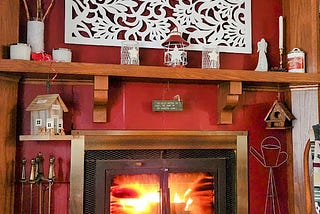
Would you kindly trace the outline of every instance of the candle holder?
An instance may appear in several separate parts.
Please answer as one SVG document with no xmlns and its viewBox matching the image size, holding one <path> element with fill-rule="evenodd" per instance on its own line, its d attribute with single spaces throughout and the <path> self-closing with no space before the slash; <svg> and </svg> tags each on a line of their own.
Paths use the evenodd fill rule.
<svg viewBox="0 0 320 214">
<path fill-rule="evenodd" d="M 52 55 L 53 61 L 60 62 L 71 62 L 72 57 L 72 53 L 70 49 L 64 48 L 54 48 L 52 51 Z"/>
<path fill-rule="evenodd" d="M 30 60 L 31 52 L 31 47 L 27 44 L 22 43 L 18 43 L 16 44 L 10 45 L 10 59 L 17 59 L 26 60 Z"/>
<path fill-rule="evenodd" d="M 218 69 L 220 67 L 219 58 L 219 50 L 217 46 L 204 46 L 202 50 L 202 69 L 207 69 L 214 68 Z"/>
<path fill-rule="evenodd" d="M 283 69 L 283 48 L 280 48 L 279 51 L 280 60 L 279 61 L 279 68 L 282 69 Z"/>
<path fill-rule="evenodd" d="M 283 62 L 284 48 L 279 48 L 279 67 L 273 67 L 272 66 L 271 71 L 282 72 L 287 72 L 287 68 L 283 66 Z"/>
<path fill-rule="evenodd" d="M 121 64 L 135 65 L 139 65 L 139 43 L 136 41 L 128 40 L 130 41 L 123 41 L 121 45 Z"/>
</svg>

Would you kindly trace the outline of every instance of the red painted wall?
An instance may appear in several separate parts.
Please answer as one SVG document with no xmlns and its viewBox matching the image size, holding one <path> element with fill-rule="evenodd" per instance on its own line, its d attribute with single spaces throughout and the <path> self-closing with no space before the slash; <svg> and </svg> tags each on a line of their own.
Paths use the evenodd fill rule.
<svg viewBox="0 0 320 214">
<path fill-rule="evenodd" d="M 67 133 L 72 129 L 117 129 L 188 130 L 247 130 L 249 134 L 249 145 L 260 151 L 261 142 L 268 136 L 278 137 L 282 145 L 282 150 L 286 151 L 285 130 L 266 130 L 264 118 L 277 98 L 277 92 L 264 92 L 244 91 L 240 101 L 234 112 L 234 125 L 217 125 L 217 86 L 212 84 L 194 84 L 163 82 L 164 83 L 138 82 L 110 81 L 108 116 L 109 123 L 92 123 L 93 85 L 53 83 L 49 93 L 59 93 L 69 109 L 64 118 L 64 126 Z M 270 66 L 276 66 L 278 62 L 278 17 L 281 13 L 281 5 L 279 1 L 269 1 L 257 0 L 252 2 L 252 32 L 253 54 L 239 54 L 221 53 L 221 67 L 233 69 L 254 69 L 258 59 L 256 43 L 264 37 L 268 43 L 268 58 Z M 48 157 L 53 154 L 56 158 L 56 170 L 57 182 L 54 186 L 53 208 L 51 213 L 59 214 L 68 212 L 69 173 L 70 157 L 69 151 L 70 147 L 68 142 L 19 142 L 17 154 L 17 176 L 19 178 L 21 157 L 25 157 L 29 160 L 40 151 L 44 154 L 46 166 L 44 170 L 47 174 Z M 53 9 L 45 24 L 45 50 L 50 53 L 52 48 L 61 47 L 71 48 L 73 53 L 73 61 L 119 64 L 120 47 L 112 47 L 73 45 L 64 44 L 63 40 L 64 30 L 64 1 L 56 1 Z M 249 153 L 249 183 L 250 213 L 255 214 L 264 212 L 265 201 L 268 181 L 268 169 L 265 168 Z M 30 134 L 30 114 L 25 110 L 35 96 L 47 92 L 45 82 L 41 84 L 20 84 L 19 114 L 20 134 Z M 184 110 L 180 112 L 152 112 L 151 103 L 153 99 L 171 99 L 178 94 L 184 102 Z M 288 213 L 287 194 L 286 163 L 275 170 L 275 179 L 282 213 Z M 154 65 L 163 66 L 162 50 L 140 49 L 141 65 Z M 189 67 L 201 67 L 201 52 L 190 52 L 188 55 Z M 25 24 L 23 10 L 21 14 L 20 40 L 25 42 Z M 21 192 L 20 185 L 17 185 L 16 204 L 18 214 L 20 204 L 19 197 Z M 29 174 L 29 165 L 26 172 Z M 45 0 L 46 5 L 49 0 Z"/>
</svg>

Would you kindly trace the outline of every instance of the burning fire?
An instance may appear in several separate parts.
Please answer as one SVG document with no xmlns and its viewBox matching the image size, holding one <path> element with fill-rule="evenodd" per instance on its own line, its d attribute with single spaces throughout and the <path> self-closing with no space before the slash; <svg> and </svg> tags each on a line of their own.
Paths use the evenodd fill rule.
<svg viewBox="0 0 320 214">
<path fill-rule="evenodd" d="M 110 199 L 111 203 L 111 214 L 149 214 L 160 213 L 160 204 L 161 198 L 159 184 L 155 182 L 151 182 L 143 183 L 135 181 L 135 183 L 129 183 L 127 179 L 127 183 L 123 183 L 120 185 L 115 185 L 111 187 Z M 187 185 L 183 183 L 171 182 L 171 186 L 170 189 L 172 197 L 170 197 L 170 208 L 177 210 L 173 213 L 184 213 L 188 210 L 188 213 L 213 213 L 212 207 L 213 201 L 213 178 L 205 177 L 206 182 L 201 183 L 197 182 L 202 179 L 195 179 L 197 184 Z M 204 207 L 211 212 L 201 212 L 195 203 L 201 203 L 201 207 Z M 199 186 L 204 187 L 209 187 L 209 189 L 203 190 L 198 191 Z M 208 184 L 208 179 L 212 180 L 209 186 Z"/>
<path fill-rule="evenodd" d="M 113 187 L 111 190 L 111 195 L 112 197 L 110 201 L 115 202 L 116 206 L 111 206 L 111 213 L 116 213 L 137 214 L 145 214 L 149 213 L 153 210 L 154 206 L 159 204 L 160 198 L 160 194 L 158 188 L 156 187 L 146 189 L 143 185 L 135 183 L 137 184 L 122 185 L 121 187 Z M 123 212 L 119 212 L 120 209 Z"/>
</svg>

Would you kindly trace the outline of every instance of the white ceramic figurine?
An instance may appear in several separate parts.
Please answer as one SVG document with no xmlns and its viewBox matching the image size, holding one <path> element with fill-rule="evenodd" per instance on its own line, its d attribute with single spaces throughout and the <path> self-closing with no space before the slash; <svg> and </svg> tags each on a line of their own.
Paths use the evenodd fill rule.
<svg viewBox="0 0 320 214">
<path fill-rule="evenodd" d="M 256 69 L 254 70 L 259 71 L 268 71 L 268 65 L 266 53 L 267 53 L 267 47 L 268 45 L 264 38 L 262 38 L 257 44 L 258 48 L 257 52 L 259 53 L 258 63 Z"/>
</svg>

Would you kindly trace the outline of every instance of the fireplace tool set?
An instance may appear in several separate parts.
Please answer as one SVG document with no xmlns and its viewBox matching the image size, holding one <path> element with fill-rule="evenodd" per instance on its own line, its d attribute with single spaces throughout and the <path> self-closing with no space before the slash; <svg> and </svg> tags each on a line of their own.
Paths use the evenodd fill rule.
<svg viewBox="0 0 320 214">
<path fill-rule="evenodd" d="M 44 213 L 50 214 L 51 203 L 52 197 L 52 186 L 54 182 L 55 176 L 54 168 L 55 160 L 54 156 L 49 157 L 49 163 L 48 178 L 45 178 L 44 174 L 43 165 L 43 155 L 40 151 L 35 158 L 31 159 L 30 164 L 31 164 L 30 168 L 30 172 L 29 179 L 26 178 L 26 163 L 27 163 L 26 159 L 22 159 L 22 165 L 20 181 L 21 185 L 21 199 L 20 204 L 21 208 L 20 213 L 24 213 L 24 207 L 25 199 L 29 200 L 29 214 L 35 213 L 33 211 L 33 198 L 38 199 L 38 214 L 46 214 Z M 25 186 L 29 185 L 29 197 L 24 194 Z M 35 186 L 38 191 L 38 195 L 33 195 Z M 46 206 L 47 208 L 47 212 L 45 212 Z M 46 198 L 46 191 L 48 196 Z"/>
</svg>

